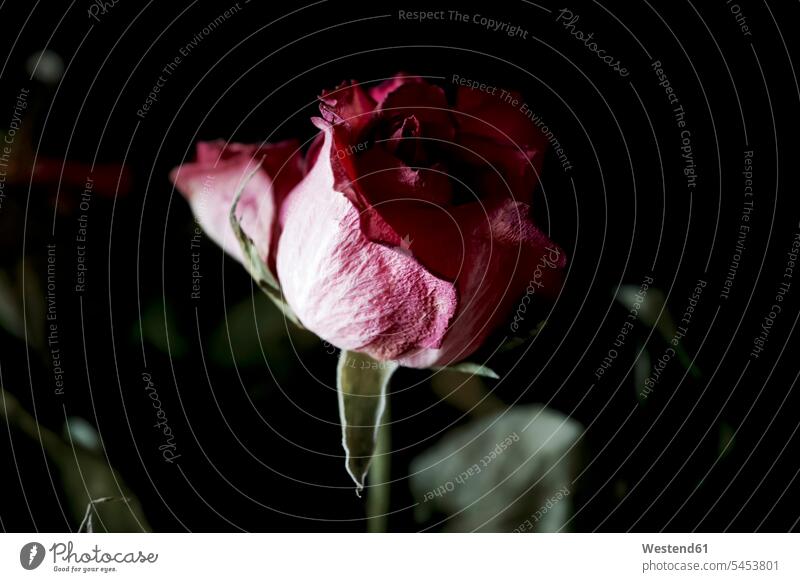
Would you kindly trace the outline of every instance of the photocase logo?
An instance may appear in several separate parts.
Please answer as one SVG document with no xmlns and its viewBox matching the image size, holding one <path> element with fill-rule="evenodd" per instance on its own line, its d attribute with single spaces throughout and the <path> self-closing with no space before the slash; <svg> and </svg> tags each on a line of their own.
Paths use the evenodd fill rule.
<svg viewBox="0 0 800 582">
<path fill-rule="evenodd" d="M 35 542 L 29 542 L 23 546 L 20 552 L 20 562 L 23 568 L 27 570 L 32 570 L 38 567 L 43 561 L 45 557 L 45 549 L 42 544 Z"/>
</svg>

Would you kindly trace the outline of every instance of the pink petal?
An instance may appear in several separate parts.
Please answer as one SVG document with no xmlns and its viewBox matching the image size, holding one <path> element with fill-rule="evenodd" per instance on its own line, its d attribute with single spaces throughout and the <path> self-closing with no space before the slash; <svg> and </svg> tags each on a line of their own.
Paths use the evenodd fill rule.
<svg viewBox="0 0 800 582">
<path fill-rule="evenodd" d="M 439 346 L 456 309 L 457 295 L 453 285 L 436 277 L 400 247 L 394 248 L 370 241 L 362 232 L 358 211 L 347 197 L 336 189 L 331 160 L 333 129 L 320 119 L 316 121 L 326 134 L 317 161 L 287 200 L 282 213 L 283 232 L 277 254 L 277 269 L 286 301 L 306 327 L 339 348 L 363 352 L 382 360 L 397 358 L 411 351 Z"/>
<path fill-rule="evenodd" d="M 199 142 L 197 146 L 196 161 L 184 164 L 172 170 L 170 177 L 176 187 L 188 200 L 196 219 L 209 237 L 240 262 L 244 262 L 239 245 L 229 223 L 229 214 L 235 195 L 254 168 L 260 167 L 245 187 L 237 208 L 237 214 L 243 229 L 253 241 L 260 256 L 274 270 L 274 253 L 279 233 L 277 222 L 278 210 L 293 186 L 303 177 L 303 163 L 298 151 L 299 146 L 296 140 L 264 145 L 231 143 L 226 145 L 223 140 Z"/>
</svg>

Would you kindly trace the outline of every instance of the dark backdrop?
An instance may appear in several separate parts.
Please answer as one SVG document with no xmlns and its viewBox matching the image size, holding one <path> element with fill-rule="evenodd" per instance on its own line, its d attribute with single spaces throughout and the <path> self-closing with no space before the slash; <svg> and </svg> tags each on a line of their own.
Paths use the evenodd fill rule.
<svg viewBox="0 0 800 582">
<path fill-rule="evenodd" d="M 441 77 L 443 86 L 455 74 L 519 90 L 553 130 L 573 165 L 565 172 L 552 152 L 546 162 L 534 212 L 570 257 L 567 284 L 534 351 L 497 358 L 496 369 L 510 374 L 496 390 L 506 402 L 544 402 L 589 426 L 583 445 L 588 468 L 576 493 L 576 530 L 786 530 L 797 526 L 796 359 L 786 343 L 795 326 L 800 282 L 794 282 L 760 359 L 748 356 L 776 292 L 798 224 L 794 147 L 799 92 L 790 54 L 796 54 L 796 4 L 740 0 L 753 36 L 744 35 L 726 2 L 571 2 L 567 7 L 581 17 L 575 28 L 594 33 L 598 43 L 631 71 L 622 78 L 555 20 L 561 5 L 512 1 L 458 8 L 523 26 L 528 38 L 510 37 L 472 23 L 400 21 L 397 10 L 435 9 L 431 4 L 327 2 L 308 5 L 241 1 L 239 10 L 198 43 L 168 79 L 144 120 L 136 116 L 164 66 L 232 4 L 224 2 L 119 2 L 93 21 L 82 2 L 2 4 L 2 119 L 10 117 L 19 88 L 28 87 L 41 105 L 31 137 L 39 155 L 85 162 L 125 162 L 131 170 L 131 190 L 121 197 L 94 195 L 89 213 L 86 291 L 74 292 L 79 191 L 62 190 L 57 211 L 51 187 L 17 185 L 2 207 L 3 262 L 9 270 L 23 257 L 44 278 L 46 244 L 57 244 L 58 321 L 66 379 L 64 395 L 54 394 L 52 373 L 23 341 L 2 332 L 2 384 L 47 426 L 59 432 L 65 414 L 86 418 L 98 428 L 109 459 L 137 495 L 154 530 L 364 530 L 363 509 L 342 466 L 335 393 L 323 384 L 334 381 L 335 359 L 314 339 L 287 329 L 241 268 L 205 238 L 201 244 L 202 296 L 191 301 L 191 212 L 167 179 L 168 171 L 191 154 L 196 140 L 220 138 L 247 142 L 314 136 L 315 96 L 345 79 L 378 80 L 399 71 Z M 645 342 L 655 360 L 667 344 L 643 325 L 601 381 L 593 377 L 627 313 L 613 298 L 620 284 L 638 286 L 647 274 L 669 296 L 668 307 L 679 320 L 698 278 L 708 282 L 683 344 L 700 373 L 672 363 L 648 401 L 642 404 L 632 365 Z M 39 445 L 12 429 L 2 448 L 2 524 L 7 531 L 75 529 L 60 509 L 64 494 L 53 485 Z M 408 462 L 461 413 L 441 403 L 424 382 L 391 401 L 396 419 L 431 406 L 430 410 L 394 427 L 393 509 L 412 504 L 405 478 Z M 719 297 L 736 245 L 742 211 L 744 150 L 754 150 L 754 207 L 749 231 L 729 299 Z M 685 112 L 698 177 L 694 189 L 687 189 L 680 131 L 652 65 L 659 59 Z M 180 461 L 164 463 L 142 372 L 150 373 L 176 438 Z M 57 88 L 30 80 L 24 66 L 28 55 L 46 46 L 62 56 L 68 70 Z M 416 530 L 411 509 L 391 516 L 391 530 Z M 393 385 L 415 385 L 425 374 L 403 369 Z M 238 325 L 226 336 L 224 315 L 238 309 Z M 260 336 L 248 314 L 256 301 Z"/>
</svg>

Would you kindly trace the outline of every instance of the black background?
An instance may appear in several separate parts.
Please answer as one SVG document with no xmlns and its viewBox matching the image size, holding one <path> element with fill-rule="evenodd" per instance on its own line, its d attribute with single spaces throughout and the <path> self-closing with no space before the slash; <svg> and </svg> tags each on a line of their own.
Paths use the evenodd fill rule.
<svg viewBox="0 0 800 582">
<path fill-rule="evenodd" d="M 739 1 L 753 35 L 743 36 L 726 2 L 651 1 L 551 4 L 500 2 L 457 9 L 519 24 L 529 30 L 528 39 L 512 38 L 471 23 L 400 21 L 397 10 L 436 9 L 430 4 L 325 2 L 310 6 L 254 2 L 245 4 L 186 56 L 143 121 L 136 114 L 164 67 L 200 30 L 231 5 L 224 2 L 120 2 L 95 22 L 87 16 L 89 2 L 2 4 L 2 118 L 6 118 L 21 86 L 30 87 L 44 107 L 36 122 L 38 154 L 92 162 L 125 160 L 133 172 L 133 190 L 125 197 L 92 200 L 88 282 L 85 294 L 73 293 L 76 218 L 59 212 L 52 235 L 54 208 L 45 194 L 25 187 L 5 202 L 1 215 L 4 265 L 26 255 L 42 270 L 45 243 L 58 243 L 59 327 L 66 344 L 67 394 L 53 396 L 52 376 L 18 340 L 1 335 L 2 383 L 48 426 L 58 429 L 67 414 L 85 417 L 99 428 L 109 459 L 139 496 L 154 531 L 362 531 L 364 510 L 342 466 L 334 381 L 336 358 L 280 324 L 269 341 L 284 351 L 235 366 L 250 347 L 236 342 L 211 356 L 227 308 L 258 294 L 245 271 L 204 240 L 202 300 L 190 301 L 192 213 L 167 180 L 169 170 L 191 155 L 196 140 L 220 138 L 246 142 L 313 137 L 317 94 L 347 79 L 378 80 L 400 71 L 440 78 L 446 88 L 453 73 L 521 91 L 562 143 L 574 169 L 565 172 L 552 154 L 547 160 L 533 212 L 570 257 L 567 284 L 534 351 L 497 358 L 495 365 L 506 376 L 495 390 L 506 402 L 545 402 L 589 427 L 582 445 L 589 468 L 577 484 L 574 531 L 784 530 L 797 529 L 797 361 L 789 341 L 796 322 L 800 281 L 795 281 L 760 359 L 747 356 L 782 275 L 785 253 L 798 229 L 795 141 L 800 94 L 790 56 L 796 53 L 796 3 Z M 703 374 L 697 379 L 672 364 L 653 395 L 640 404 L 630 374 L 638 346 L 628 343 L 609 373 L 596 383 L 593 375 L 626 315 L 614 298 L 619 284 L 638 285 L 648 273 L 669 298 L 668 307 L 679 317 L 698 278 L 709 282 L 684 344 Z M 9 531 L 64 531 L 77 526 L 63 515 L 39 446 L 10 430 L 2 448 L 2 526 Z M 424 382 L 391 401 L 395 419 L 432 408 L 394 426 L 393 510 L 413 504 L 405 476 L 409 460 L 462 415 L 440 403 Z M 755 199 L 752 227 L 729 300 L 720 298 L 741 215 L 743 151 L 754 149 Z M 690 195 L 683 178 L 679 135 L 667 99 L 650 64 L 660 60 L 686 112 L 699 178 Z M 140 375 L 151 372 L 182 454 L 179 466 L 163 462 Z M 68 70 L 57 90 L 30 81 L 23 65 L 27 55 L 46 46 L 63 56 Z M 622 79 L 554 20 L 562 6 L 581 16 L 579 27 L 625 64 L 631 75 Z M 139 317 L 150 305 L 168 304 L 178 337 L 163 331 L 161 348 L 139 338 Z M 409 508 L 391 515 L 390 530 L 418 530 Z M 641 326 L 636 332 L 656 356 L 667 346 L 659 335 Z M 426 377 L 422 371 L 402 370 L 393 386 L 413 385 Z M 721 426 L 737 431 L 731 448 L 720 457 Z M 299 340 L 301 359 L 291 352 L 289 337 Z"/>
</svg>

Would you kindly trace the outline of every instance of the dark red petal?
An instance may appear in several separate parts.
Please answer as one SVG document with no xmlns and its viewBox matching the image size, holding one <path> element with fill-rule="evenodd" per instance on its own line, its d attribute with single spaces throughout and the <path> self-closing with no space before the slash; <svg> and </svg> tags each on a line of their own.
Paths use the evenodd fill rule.
<svg viewBox="0 0 800 582">
<path fill-rule="evenodd" d="M 480 208 L 476 205 L 466 205 L 458 207 L 467 245 L 463 269 L 456 280 L 459 297 L 458 309 L 440 349 L 420 350 L 401 359 L 401 364 L 412 367 L 425 367 L 446 365 L 465 359 L 482 345 L 488 336 L 507 320 L 527 294 L 530 302 L 540 299 L 551 300 L 560 292 L 566 259 L 564 252 L 533 224 L 529 217 L 529 206 L 506 199 L 493 208 Z"/>
<path fill-rule="evenodd" d="M 508 196 L 518 200 L 529 201 L 538 182 L 538 176 L 547 146 L 547 138 L 520 109 L 523 101 L 519 94 L 511 92 L 510 96 L 518 102 L 514 105 L 496 95 L 460 86 L 457 94 L 455 114 L 459 129 L 458 143 L 467 150 L 453 148 L 453 153 L 473 168 L 483 168 L 487 171 L 478 180 L 493 192 L 504 190 Z"/>
<path fill-rule="evenodd" d="M 543 150 L 506 146 L 492 140 L 470 135 L 462 135 L 459 140 L 458 148 L 453 148 L 454 154 L 462 160 L 476 187 L 484 197 L 502 196 L 524 202 L 530 202 L 541 171 L 544 154 Z"/>
<path fill-rule="evenodd" d="M 432 272 L 448 280 L 455 279 L 460 261 L 457 250 L 463 246 L 457 224 L 449 213 L 452 194 L 451 181 L 444 169 L 438 166 L 410 168 L 382 148 L 373 148 L 354 159 L 339 159 L 332 154 L 332 161 L 337 189 L 345 194 L 359 211 L 362 231 L 371 241 L 402 249 L 404 244 L 412 245 L 407 250 Z"/>
<path fill-rule="evenodd" d="M 532 120 L 522 112 L 521 107 L 524 102 L 521 96 L 515 92 L 509 92 L 517 102 L 516 106 L 496 95 L 460 86 L 457 92 L 455 110 L 460 133 L 492 140 L 507 146 L 517 145 L 523 148 L 542 150 L 546 147 L 547 142 L 546 138 Z"/>
<path fill-rule="evenodd" d="M 350 129 L 354 134 L 358 135 L 371 119 L 371 115 L 376 106 L 375 101 L 363 90 L 361 86 L 352 81 L 343 83 L 331 91 L 324 91 L 320 96 L 320 110 L 324 119 L 334 126 L 340 124 Z"/>
<path fill-rule="evenodd" d="M 419 121 L 423 137 L 437 140 L 452 141 L 455 135 L 455 127 L 453 118 L 443 90 L 440 87 L 421 81 L 402 84 L 390 93 L 381 104 L 379 111 L 382 120 L 389 123 L 393 120 L 402 120 L 412 115 Z"/>
<path fill-rule="evenodd" d="M 422 78 L 415 76 L 408 75 L 404 73 L 400 72 L 393 77 L 369 89 L 369 93 L 373 100 L 380 106 L 389 94 L 403 84 L 408 83 L 421 82 Z"/>
</svg>

